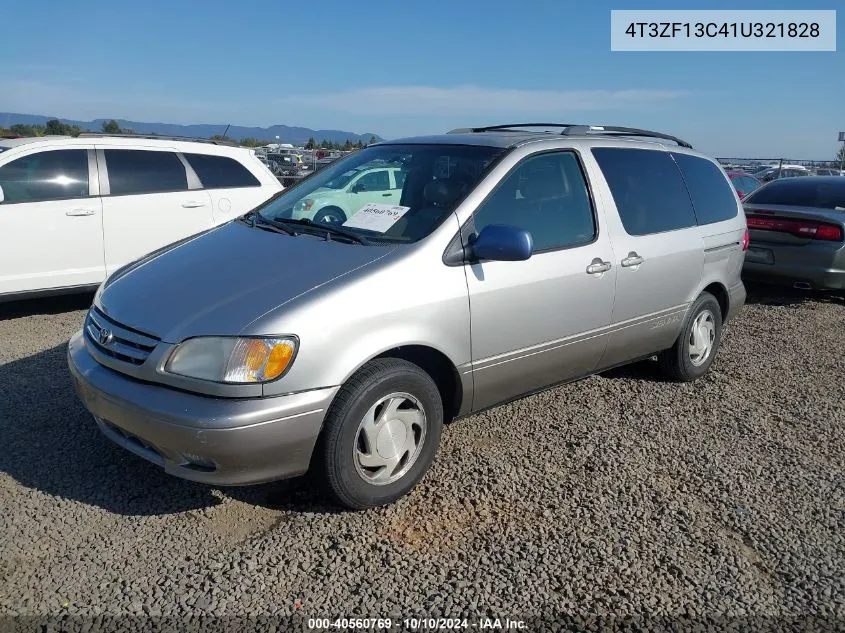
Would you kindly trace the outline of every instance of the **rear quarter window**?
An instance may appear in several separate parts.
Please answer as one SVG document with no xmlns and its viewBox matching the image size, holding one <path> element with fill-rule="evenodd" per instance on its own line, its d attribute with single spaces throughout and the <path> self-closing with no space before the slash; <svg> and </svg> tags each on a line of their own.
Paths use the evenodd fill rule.
<svg viewBox="0 0 845 633">
<path fill-rule="evenodd" d="M 668 152 L 662 151 L 615 147 L 611 148 L 593 148 L 592 151 L 607 181 L 626 232 L 635 236 L 659 233 L 691 227 L 697 224 L 696 217 L 688 192 L 676 163 Z"/>
<path fill-rule="evenodd" d="M 716 165 L 705 159 L 689 155 L 672 153 L 674 158 L 680 170 L 692 201 L 694 210 L 699 224 L 704 225 L 728 220 L 737 216 L 738 208 L 733 191 L 728 181 Z"/>
<path fill-rule="evenodd" d="M 200 179 L 203 188 L 208 189 L 250 187 L 260 187 L 260 182 L 248 169 L 236 160 L 222 155 L 190 154 L 183 154 Z"/>
</svg>

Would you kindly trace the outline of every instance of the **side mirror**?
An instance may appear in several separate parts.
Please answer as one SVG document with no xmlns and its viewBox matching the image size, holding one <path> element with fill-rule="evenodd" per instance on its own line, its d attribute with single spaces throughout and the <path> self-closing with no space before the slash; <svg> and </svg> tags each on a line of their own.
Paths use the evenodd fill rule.
<svg viewBox="0 0 845 633">
<path fill-rule="evenodd" d="M 2 186 L 0 186 L 0 203 L 3 203 L 5 198 L 4 196 L 4 192 L 3 191 Z"/>
<path fill-rule="evenodd" d="M 366 191 L 366 186 L 362 183 L 358 182 L 352 187 L 351 192 L 354 193 L 358 193 Z"/>
<path fill-rule="evenodd" d="M 512 226 L 502 225 L 489 225 L 483 229 L 477 237 L 470 241 L 471 254 L 475 259 L 497 261 L 524 261 L 529 259 L 533 253 L 533 238 L 529 232 Z"/>
</svg>

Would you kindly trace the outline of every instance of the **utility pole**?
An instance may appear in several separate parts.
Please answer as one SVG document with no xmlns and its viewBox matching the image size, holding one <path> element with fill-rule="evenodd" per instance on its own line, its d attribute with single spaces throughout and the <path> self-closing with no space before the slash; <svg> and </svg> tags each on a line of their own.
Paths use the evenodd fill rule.
<svg viewBox="0 0 845 633">
<path fill-rule="evenodd" d="M 840 157 L 840 173 L 845 169 L 845 132 L 839 132 L 839 141 L 842 142 L 842 151 Z"/>
</svg>

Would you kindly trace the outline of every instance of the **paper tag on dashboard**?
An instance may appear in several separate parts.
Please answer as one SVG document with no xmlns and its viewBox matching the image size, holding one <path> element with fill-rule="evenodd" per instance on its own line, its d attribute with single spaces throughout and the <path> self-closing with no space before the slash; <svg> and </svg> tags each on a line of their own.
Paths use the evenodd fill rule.
<svg viewBox="0 0 845 633">
<path fill-rule="evenodd" d="M 343 227 L 358 228 L 383 233 L 390 229 L 396 221 L 400 219 L 410 208 L 404 206 L 374 203 L 369 203 L 364 206 L 343 223 Z"/>
</svg>

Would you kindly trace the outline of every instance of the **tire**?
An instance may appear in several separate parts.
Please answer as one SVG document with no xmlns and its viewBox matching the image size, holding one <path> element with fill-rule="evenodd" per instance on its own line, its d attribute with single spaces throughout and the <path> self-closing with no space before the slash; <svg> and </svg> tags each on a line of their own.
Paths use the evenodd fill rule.
<svg viewBox="0 0 845 633">
<path fill-rule="evenodd" d="M 329 206 L 321 209 L 314 215 L 313 222 L 320 222 L 326 224 L 343 224 L 347 219 L 346 215 L 339 207 Z"/>
<path fill-rule="evenodd" d="M 668 379 L 679 382 L 692 382 L 707 373 L 715 357 L 721 341 L 722 327 L 722 318 L 720 305 L 714 296 L 707 292 L 703 292 L 694 303 L 688 314 L 680 335 L 672 347 L 659 353 L 658 358 L 659 365 L 663 373 Z M 703 341 L 710 340 L 709 348 L 706 352 L 700 347 L 696 348 L 694 342 Z M 702 328 L 695 328 L 698 323 Z M 692 333 L 696 329 L 696 336 Z"/>
<path fill-rule="evenodd" d="M 356 510 L 380 506 L 394 502 L 415 487 L 432 463 L 438 446 L 443 424 L 443 408 L 439 390 L 430 376 L 418 366 L 404 360 L 385 358 L 372 361 L 363 367 L 343 385 L 329 408 L 316 454 L 319 473 L 330 495 L 342 506 Z M 380 416 L 387 409 L 397 413 L 395 418 Z M 374 423 L 368 426 L 365 416 Z M 415 441 L 416 448 L 407 448 Z"/>
</svg>

